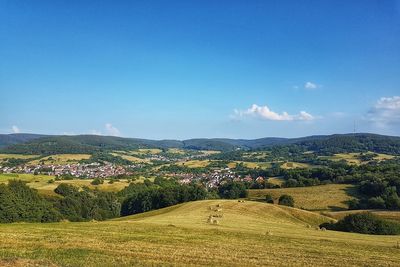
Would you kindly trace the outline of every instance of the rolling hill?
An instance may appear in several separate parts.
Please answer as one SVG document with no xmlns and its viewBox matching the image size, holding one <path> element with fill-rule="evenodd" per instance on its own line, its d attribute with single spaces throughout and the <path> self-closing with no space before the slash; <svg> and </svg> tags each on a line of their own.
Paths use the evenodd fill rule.
<svg viewBox="0 0 400 267">
<path fill-rule="evenodd" d="M 26 142 L 43 137 L 46 137 L 46 135 L 34 134 L 28 134 L 20 133 L 22 134 L 17 133 L 19 134 L 0 134 L 0 148 L 12 145 Z"/>
<path fill-rule="evenodd" d="M 0 265 L 46 266 L 153 266 L 167 263 L 174 266 L 259 266 L 263 265 L 278 266 L 302 266 L 306 265 L 321 266 L 398 266 L 400 262 L 400 254 L 396 244 L 400 239 L 396 236 L 374 236 L 340 232 L 316 230 L 316 226 L 329 218 L 298 209 L 255 202 L 240 202 L 233 200 L 207 200 L 182 204 L 159 210 L 103 222 L 93 222 L 71 223 L 67 222 L 43 224 L 21 223 L 0 225 Z M 220 214 L 218 224 L 207 222 L 211 214 Z"/>
<path fill-rule="evenodd" d="M 5 153 L 30 154 L 66 154 L 70 153 L 77 154 L 91 154 L 100 151 L 125 150 L 130 150 L 140 148 L 159 148 L 163 149 L 172 148 L 203 150 L 208 150 L 231 151 L 239 149 L 243 150 L 260 149 L 267 149 L 276 146 L 294 146 L 305 151 L 315 151 L 319 153 L 326 154 L 349 152 L 362 152 L 371 151 L 379 153 L 394 154 L 400 154 L 400 137 L 384 136 L 382 135 L 358 133 L 360 134 L 341 134 L 322 136 L 313 136 L 298 138 L 264 138 L 251 140 L 239 139 L 223 139 L 219 138 L 209 139 L 190 139 L 181 141 L 177 140 L 155 140 L 132 138 L 126 138 L 110 136 L 85 135 L 67 136 L 49 136 L 22 134 L 0 135 L 0 152 Z"/>
</svg>

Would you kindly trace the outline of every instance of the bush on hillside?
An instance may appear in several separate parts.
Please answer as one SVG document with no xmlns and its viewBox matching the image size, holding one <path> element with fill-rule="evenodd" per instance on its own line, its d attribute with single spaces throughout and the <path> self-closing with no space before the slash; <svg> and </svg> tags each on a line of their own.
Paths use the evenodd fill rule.
<svg viewBox="0 0 400 267">
<path fill-rule="evenodd" d="M 245 198 L 249 195 L 244 184 L 239 182 L 229 182 L 222 185 L 218 188 L 218 193 L 221 198 L 230 199 Z"/>
<path fill-rule="evenodd" d="M 348 215 L 336 223 L 325 223 L 320 225 L 320 227 L 324 227 L 327 229 L 339 231 L 352 232 L 365 234 L 388 235 L 395 235 L 400 234 L 400 223 L 384 220 L 373 214 L 368 212 L 363 213 L 352 214 Z"/>
<path fill-rule="evenodd" d="M 287 206 L 294 207 L 294 200 L 292 196 L 288 195 L 284 194 L 286 195 L 281 195 L 278 202 L 279 205 L 283 205 Z"/>
<path fill-rule="evenodd" d="M 267 194 L 265 198 L 267 199 L 265 199 L 267 203 L 275 204 L 274 203 L 274 202 L 273 198 L 271 194 Z"/>
<path fill-rule="evenodd" d="M 2 223 L 7 222 L 48 222 L 59 221 L 61 216 L 59 212 L 54 209 L 53 205 L 38 194 L 36 190 L 27 186 L 25 182 L 14 180 L 10 180 L 7 185 L 0 184 L 0 222 Z"/>
<path fill-rule="evenodd" d="M 104 183 L 103 179 L 97 178 L 96 178 L 90 183 L 93 185 L 99 185 Z"/>
</svg>

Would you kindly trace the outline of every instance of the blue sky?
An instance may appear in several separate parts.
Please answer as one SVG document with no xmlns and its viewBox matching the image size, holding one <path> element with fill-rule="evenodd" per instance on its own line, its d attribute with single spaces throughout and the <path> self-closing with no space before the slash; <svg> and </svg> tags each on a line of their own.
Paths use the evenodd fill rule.
<svg viewBox="0 0 400 267">
<path fill-rule="evenodd" d="M 254 138 L 272 136 L 292 137 L 309 135 L 353 132 L 354 123 L 357 131 L 399 135 L 400 125 L 400 1 L 382 0 L 336 1 L 183 1 L 30 1 L 0 0 L 0 133 L 23 132 L 55 134 L 80 134 L 89 133 L 160 139 L 167 138 L 181 139 L 199 137 Z"/>
</svg>

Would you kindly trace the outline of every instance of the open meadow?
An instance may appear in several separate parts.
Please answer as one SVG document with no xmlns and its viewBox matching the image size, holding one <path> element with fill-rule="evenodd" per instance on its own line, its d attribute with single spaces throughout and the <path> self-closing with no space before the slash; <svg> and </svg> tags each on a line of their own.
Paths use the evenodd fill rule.
<svg viewBox="0 0 400 267">
<path fill-rule="evenodd" d="M 152 266 L 156 265 L 193 266 L 207 265 L 212 266 L 259 266 L 263 265 L 276 266 L 302 266 L 306 265 L 323 266 L 398 266 L 400 262 L 400 253 L 396 245 L 400 240 L 399 236 L 377 236 L 338 232 L 316 230 L 317 225 L 330 219 L 317 214 L 292 208 L 257 202 L 239 202 L 235 200 L 207 200 L 187 203 L 159 210 L 103 222 L 93 222 L 71 223 L 67 222 L 43 224 L 25 223 L 0 224 L 0 265 L 35 266 Z M 219 216 L 216 223 L 207 222 L 211 215 Z"/>
<path fill-rule="evenodd" d="M 317 211 L 331 211 L 347 209 L 348 207 L 347 201 L 353 199 L 352 195 L 354 192 L 354 188 L 352 185 L 338 184 L 328 184 L 330 185 L 325 185 L 306 187 L 283 188 L 273 189 L 252 189 L 248 190 L 250 199 L 255 200 L 265 200 L 265 195 L 270 194 L 274 198 L 274 202 L 277 203 L 280 196 L 284 194 L 291 195 L 294 199 L 296 207 L 308 210 Z"/>
<path fill-rule="evenodd" d="M 126 179 L 122 179 L 118 181 L 113 181 L 111 184 L 109 179 L 104 180 L 104 184 L 95 185 L 91 185 L 92 179 L 81 179 L 65 180 L 61 180 L 55 181 L 55 176 L 44 175 L 22 174 L 0 174 L 0 183 L 7 183 L 8 181 L 13 179 L 25 181 L 29 187 L 36 189 L 40 194 L 45 195 L 56 195 L 54 191 L 55 188 L 62 183 L 69 184 L 76 186 L 81 188 L 85 186 L 94 189 L 98 189 L 102 191 L 106 191 L 115 192 L 119 191 L 129 185 L 129 183 Z M 145 177 L 141 177 L 133 182 L 143 182 L 144 178 Z M 53 180 L 50 184 L 49 180 Z"/>
</svg>

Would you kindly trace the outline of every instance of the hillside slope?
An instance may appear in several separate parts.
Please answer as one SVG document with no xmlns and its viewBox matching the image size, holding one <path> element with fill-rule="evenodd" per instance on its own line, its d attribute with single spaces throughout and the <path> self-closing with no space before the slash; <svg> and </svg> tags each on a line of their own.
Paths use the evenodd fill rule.
<svg viewBox="0 0 400 267">
<path fill-rule="evenodd" d="M 0 224 L 0 265 L 5 265 L 74 266 L 151 266 L 169 263 L 174 266 L 260 266 L 264 265 L 275 266 L 302 266 L 306 265 L 323 266 L 398 266 L 400 262 L 400 252 L 395 246 L 400 237 L 388 236 L 374 236 L 328 231 L 315 230 L 315 224 L 326 220 L 326 217 L 296 209 L 249 201 L 244 203 L 233 200 L 207 200 L 187 203 L 159 210 L 104 222 L 33 224 L 28 223 L 18 224 Z M 208 217 L 213 214 L 221 214 L 217 224 L 208 223 Z"/>
<path fill-rule="evenodd" d="M 12 145 L 27 142 L 36 139 L 44 137 L 46 137 L 46 135 L 34 134 L 29 134 L 19 133 L 17 134 L 0 134 L 0 148 Z"/>
<path fill-rule="evenodd" d="M 266 149 L 276 146 L 296 146 L 296 149 L 303 149 L 303 151 L 315 151 L 324 154 L 328 154 L 348 152 L 364 152 L 371 151 L 379 153 L 396 154 L 400 154 L 400 137 L 396 137 L 371 134 L 348 134 L 320 136 L 311 136 L 299 138 L 264 138 L 251 140 L 239 139 L 223 139 L 219 138 L 209 139 L 192 139 L 180 141 L 178 140 L 153 140 L 133 138 L 126 138 L 110 136 L 85 135 L 67 136 L 51 136 L 29 135 L 21 134 L 23 135 L 0 135 L 0 152 L 5 153 L 28 154 L 40 154 L 44 155 L 57 154 L 91 154 L 99 151 L 130 150 L 140 148 L 177 148 L 201 150 L 208 150 L 231 151 L 239 149 L 245 150 L 252 149 Z"/>
</svg>

